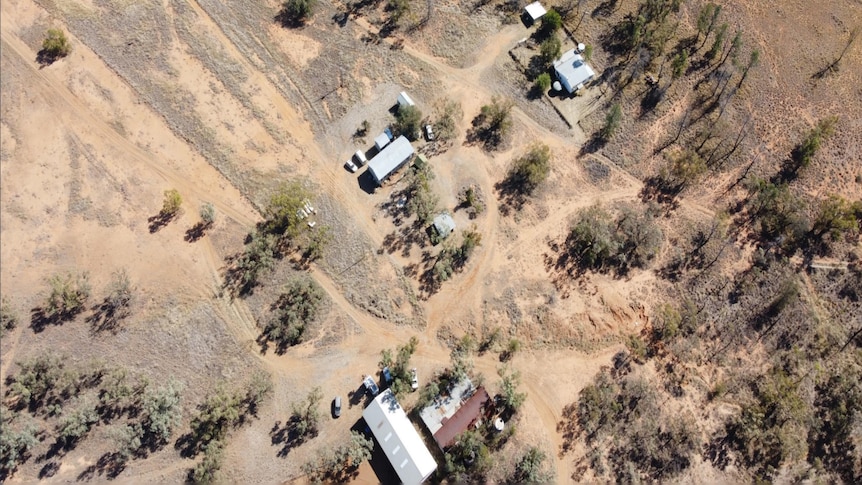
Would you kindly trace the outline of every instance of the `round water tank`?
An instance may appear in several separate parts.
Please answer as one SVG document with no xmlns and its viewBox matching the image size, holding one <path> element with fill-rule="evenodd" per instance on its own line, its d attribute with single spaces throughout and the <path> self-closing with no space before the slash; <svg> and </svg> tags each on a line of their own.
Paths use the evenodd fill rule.
<svg viewBox="0 0 862 485">
<path fill-rule="evenodd" d="M 555 81 L 552 86 L 555 91 L 561 91 L 562 89 L 561 83 L 559 81 Z"/>
<path fill-rule="evenodd" d="M 577 48 L 579 52 L 583 52 L 584 51 L 586 46 L 582 43 L 578 43 Z"/>
</svg>

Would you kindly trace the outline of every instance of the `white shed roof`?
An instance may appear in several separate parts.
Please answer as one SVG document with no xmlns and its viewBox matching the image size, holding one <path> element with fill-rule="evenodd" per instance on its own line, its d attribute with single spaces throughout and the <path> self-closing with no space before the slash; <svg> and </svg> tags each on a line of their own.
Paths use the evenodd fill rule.
<svg viewBox="0 0 862 485">
<path fill-rule="evenodd" d="M 541 3 L 537 1 L 530 4 L 525 7 L 525 10 L 532 20 L 535 21 L 545 15 L 548 11 L 540 4 Z"/>
<path fill-rule="evenodd" d="M 415 106 L 415 104 L 408 94 L 404 91 L 400 92 L 397 99 L 397 103 L 401 106 L 405 105 L 410 106 Z"/>
<path fill-rule="evenodd" d="M 433 219 L 433 224 L 435 229 L 440 236 L 444 238 L 448 236 L 455 228 L 455 223 L 452 217 L 448 213 L 440 214 Z"/>
<path fill-rule="evenodd" d="M 378 150 L 382 150 L 390 141 L 391 139 L 387 133 L 383 132 L 374 139 L 375 145 Z"/>
<path fill-rule="evenodd" d="M 585 83 L 593 79 L 595 73 L 591 67 L 585 62 L 582 56 L 573 49 L 564 53 L 560 59 L 554 62 L 554 68 L 558 78 L 569 93 L 573 92 L 579 84 Z"/>
<path fill-rule="evenodd" d="M 363 417 L 398 475 L 401 482 L 407 485 L 419 484 L 425 481 L 437 468 L 437 464 L 418 433 L 397 401 L 391 390 L 387 389 L 375 398 L 363 412 Z"/>
<path fill-rule="evenodd" d="M 414 149 L 408 140 L 403 135 L 398 137 L 377 154 L 369 163 L 369 169 L 377 184 L 381 183 L 393 172 L 402 166 L 407 162 L 414 153 Z"/>
</svg>

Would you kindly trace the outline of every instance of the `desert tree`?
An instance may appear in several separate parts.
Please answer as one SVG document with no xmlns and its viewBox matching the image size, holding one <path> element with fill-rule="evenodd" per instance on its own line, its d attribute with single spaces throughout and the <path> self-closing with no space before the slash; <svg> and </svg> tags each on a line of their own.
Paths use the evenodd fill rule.
<svg viewBox="0 0 862 485">
<path fill-rule="evenodd" d="M 312 17 L 317 4 L 317 0 L 286 0 L 282 5 L 278 18 L 284 26 L 298 26 L 302 25 Z"/>
<path fill-rule="evenodd" d="M 49 281 L 50 291 L 41 311 L 47 319 L 67 320 L 72 318 L 82 311 L 91 293 L 91 286 L 89 282 L 89 276 L 87 272 L 79 273 L 74 275 L 70 272 L 63 274 L 54 275 Z"/>
<path fill-rule="evenodd" d="M 209 228 L 215 221 L 216 216 L 216 212 L 214 207 L 212 203 L 206 202 L 201 205 L 199 211 L 199 215 L 201 219 L 201 222 L 204 228 Z"/>
<path fill-rule="evenodd" d="M 416 106 L 406 105 L 399 105 L 398 109 L 395 115 L 395 122 L 393 125 L 393 130 L 396 135 L 403 135 L 411 140 L 417 140 L 420 134 L 421 127 L 422 113 Z"/>
<path fill-rule="evenodd" d="M 543 469 L 546 458 L 546 454 L 540 449 L 532 445 L 521 457 L 518 461 L 515 466 L 514 472 L 510 478 L 510 483 L 543 483 L 548 481 L 549 477 L 547 473 Z"/>
<path fill-rule="evenodd" d="M 297 435 L 297 439 L 301 442 L 318 435 L 321 414 L 320 411 L 320 404 L 323 397 L 323 393 L 320 387 L 315 387 L 309 393 L 304 400 L 297 402 L 292 405 L 292 412 L 290 420 L 292 428 Z"/>
<path fill-rule="evenodd" d="M 4 296 L 0 301 L 0 337 L 5 333 L 5 331 L 14 329 L 17 325 L 18 321 L 18 317 L 8 300 Z"/>
<path fill-rule="evenodd" d="M 539 186 L 549 177 L 552 157 L 551 149 L 545 144 L 537 143 L 531 147 L 520 157 L 514 161 L 503 184 L 514 191 L 525 196 L 532 195 Z"/>
<path fill-rule="evenodd" d="M 827 199 L 822 202 L 812 227 L 812 231 L 817 238 L 821 239 L 827 235 L 833 240 L 838 240 L 845 233 L 855 232 L 859 230 L 859 222 L 856 215 L 862 215 L 862 201 L 858 201 L 852 204 L 840 196 L 834 195 L 830 195 Z"/>
<path fill-rule="evenodd" d="M 760 51 L 756 49 L 751 51 L 748 62 L 743 68 L 741 77 L 737 84 L 737 89 L 741 87 L 747 78 L 750 70 L 758 66 L 760 61 Z"/>
<path fill-rule="evenodd" d="M 830 73 L 836 72 L 839 70 L 840 64 L 844 57 L 858 37 L 860 33 L 860 27 L 858 25 L 851 30 L 847 41 L 838 56 L 836 56 L 834 60 L 823 69 L 814 75 L 815 78 L 821 78 Z"/>
<path fill-rule="evenodd" d="M 540 57 L 545 68 L 549 67 L 556 59 L 560 57 L 562 45 L 558 35 L 553 35 L 544 40 L 540 45 Z"/>
<path fill-rule="evenodd" d="M 703 42 L 698 48 L 698 50 L 705 45 L 709 36 L 715 28 L 722 9 L 721 5 L 717 5 L 711 2 L 703 6 L 698 14 L 697 23 L 698 38 L 703 35 Z"/>
<path fill-rule="evenodd" d="M 672 78 L 676 79 L 682 76 L 685 72 L 688 67 L 689 63 L 688 51 L 683 49 L 674 57 L 671 64 L 672 72 Z"/>
<path fill-rule="evenodd" d="M 77 442 L 88 434 L 94 424 L 99 421 L 99 416 L 93 403 L 84 400 L 78 407 L 71 412 L 62 416 L 57 426 L 58 435 L 67 448 L 73 447 Z"/>
<path fill-rule="evenodd" d="M 551 84 L 551 78 L 547 71 L 538 75 L 534 83 L 535 90 L 540 94 L 544 93 L 550 88 Z"/>
<path fill-rule="evenodd" d="M 802 141 L 794 147 L 791 153 L 791 157 L 787 162 L 783 168 L 787 178 L 791 176 L 795 176 L 800 170 L 809 167 L 812 160 L 824 141 L 830 137 L 834 132 L 835 126 L 837 122 L 837 117 L 829 117 L 819 121 L 817 125 L 811 129 Z"/>
<path fill-rule="evenodd" d="M 454 139 L 457 135 L 458 122 L 463 118 L 463 111 L 459 102 L 448 99 L 443 99 L 435 106 L 435 115 L 436 119 L 433 126 L 437 139 L 441 141 L 446 141 Z"/>
<path fill-rule="evenodd" d="M 220 439 L 206 444 L 203 459 L 190 471 L 189 478 L 191 483 L 202 484 L 209 484 L 219 481 L 219 473 L 223 459 L 223 452 L 224 444 Z"/>
<path fill-rule="evenodd" d="M 480 114 L 474 122 L 475 129 L 475 135 L 484 142 L 484 147 L 488 150 L 492 150 L 498 148 L 508 137 L 512 127 L 512 120 L 511 111 L 514 103 L 510 100 L 494 96 L 489 104 L 482 106 Z"/>
<path fill-rule="evenodd" d="M 300 212 L 310 197 L 310 193 L 297 181 L 282 184 L 272 195 L 264 211 L 265 221 L 262 228 L 265 232 L 279 236 L 288 241 L 293 240 L 307 227 L 303 223 L 303 218 Z"/>
<path fill-rule="evenodd" d="M 180 210 L 183 200 L 179 192 L 175 189 L 169 189 L 164 192 L 163 205 L 159 215 L 165 219 L 170 219 L 176 216 Z"/>
<path fill-rule="evenodd" d="M 418 223 L 425 225 L 430 224 L 433 218 L 436 213 L 439 202 L 439 198 L 432 189 L 431 184 L 435 177 L 433 170 L 430 164 L 414 164 L 407 176 L 407 186 L 405 190 L 407 201 L 405 206 L 408 215 L 415 215 Z"/>
<path fill-rule="evenodd" d="M 727 33 L 728 24 L 722 24 L 716 29 L 714 38 L 713 43 L 710 48 L 705 55 L 705 58 L 709 61 L 713 60 L 721 53 L 724 46 L 726 33 Z"/>
<path fill-rule="evenodd" d="M 234 262 L 234 266 L 229 270 L 226 285 L 236 290 L 241 294 L 249 293 L 256 286 L 261 275 L 274 267 L 276 258 L 276 249 L 277 239 L 274 235 L 254 231 L 251 235 L 251 240 Z"/>
<path fill-rule="evenodd" d="M 268 341 L 276 342 L 276 353 L 282 353 L 290 346 L 298 344 L 303 340 L 307 327 L 317 319 L 326 297 L 323 289 L 311 278 L 300 278 L 292 281 L 287 284 L 275 305 L 276 310 L 274 315 L 264 329 L 261 338 L 261 345 L 265 346 Z"/>
<path fill-rule="evenodd" d="M 39 54 L 40 60 L 44 63 L 49 64 L 60 58 L 65 57 L 71 52 L 71 45 L 65 33 L 60 29 L 52 28 L 47 30 L 46 35 L 42 43 L 42 49 Z"/>
<path fill-rule="evenodd" d="M 526 393 L 519 392 L 520 380 L 520 374 L 516 371 L 509 371 L 506 367 L 502 367 L 497 371 L 501 378 L 500 385 L 500 401 L 504 409 L 503 414 L 510 418 L 520 409 L 527 397 Z"/>
<path fill-rule="evenodd" d="M 559 13 L 552 9 L 551 9 L 541 18 L 541 25 L 539 31 L 540 35 L 548 37 L 555 36 L 556 32 L 562 27 L 562 19 Z"/>
<path fill-rule="evenodd" d="M 19 430 L 13 428 L 12 421 L 4 411 L 4 415 L 0 421 L 0 479 L 4 480 L 14 473 L 19 464 L 23 463 L 28 457 L 30 450 L 34 448 L 38 443 L 37 434 L 37 428 L 32 423 Z"/>
<path fill-rule="evenodd" d="M 141 400 L 141 410 L 143 418 L 141 422 L 145 440 L 153 447 L 158 447 L 167 442 L 173 431 L 179 424 L 182 418 L 181 395 L 184 386 L 176 380 L 169 379 L 164 386 L 147 389 Z"/>
<path fill-rule="evenodd" d="M 314 262 L 322 257 L 327 246 L 332 242 L 333 238 L 332 233 L 328 226 L 319 226 L 309 232 L 304 245 L 302 256 L 306 262 Z"/>
</svg>

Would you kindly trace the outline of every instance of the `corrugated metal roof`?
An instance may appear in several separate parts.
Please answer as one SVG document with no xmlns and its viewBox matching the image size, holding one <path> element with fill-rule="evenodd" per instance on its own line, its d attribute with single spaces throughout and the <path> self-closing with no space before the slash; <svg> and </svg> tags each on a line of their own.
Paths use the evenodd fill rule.
<svg viewBox="0 0 862 485">
<path fill-rule="evenodd" d="M 369 170 L 377 183 L 381 183 L 394 171 L 401 167 L 413 154 L 414 150 L 409 141 L 402 135 L 397 138 L 377 154 L 369 163 Z"/>
<path fill-rule="evenodd" d="M 436 470 L 437 464 L 418 433 L 397 401 L 391 390 L 387 389 L 375 398 L 363 412 L 363 417 L 398 475 L 399 479 L 405 484 L 409 485 L 422 483 Z"/>
</svg>

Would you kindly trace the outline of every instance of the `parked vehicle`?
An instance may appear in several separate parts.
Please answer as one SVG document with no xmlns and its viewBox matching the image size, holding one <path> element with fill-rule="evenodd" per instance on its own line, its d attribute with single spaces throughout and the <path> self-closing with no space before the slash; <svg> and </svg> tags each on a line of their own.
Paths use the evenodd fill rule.
<svg viewBox="0 0 862 485">
<path fill-rule="evenodd" d="M 386 384 L 391 384 L 393 379 L 390 370 L 388 366 L 382 369 L 382 373 Z"/>
<path fill-rule="evenodd" d="M 426 126 L 425 124 L 425 129 L 426 137 L 427 141 L 434 141 L 435 139 L 435 135 L 433 131 L 433 128 L 431 124 L 427 124 Z"/>
<path fill-rule="evenodd" d="M 413 391 L 417 390 L 419 386 L 417 374 L 417 369 L 412 367 L 411 372 L 411 388 Z"/>
<path fill-rule="evenodd" d="M 351 157 L 351 159 L 348 159 L 344 165 L 350 172 L 355 173 L 358 169 L 359 168 L 355 165 Z"/>
<path fill-rule="evenodd" d="M 363 383 L 366 389 L 372 396 L 376 396 L 379 392 L 379 388 L 371 376 L 367 376 L 363 379 Z"/>
<path fill-rule="evenodd" d="M 339 418 L 341 414 L 342 405 L 341 404 L 341 400 L 340 396 L 336 396 L 333 401 L 333 414 L 334 418 Z"/>
</svg>

